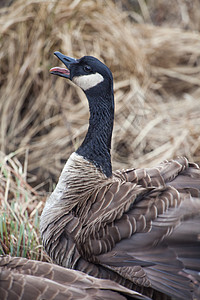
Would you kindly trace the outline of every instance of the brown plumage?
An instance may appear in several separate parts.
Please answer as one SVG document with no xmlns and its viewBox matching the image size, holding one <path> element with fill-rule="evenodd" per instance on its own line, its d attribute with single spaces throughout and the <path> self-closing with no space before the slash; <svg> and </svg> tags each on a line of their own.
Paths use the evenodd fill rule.
<svg viewBox="0 0 200 300">
<path fill-rule="evenodd" d="M 165 161 L 153 168 L 116 171 L 109 175 L 109 161 L 105 164 L 107 151 L 104 158 L 104 148 L 98 151 L 98 147 L 110 147 L 110 131 L 107 137 L 104 125 L 99 124 L 97 130 L 95 115 L 103 119 L 108 116 L 112 117 L 108 100 L 103 98 L 102 94 L 107 85 L 108 75 L 105 70 L 101 71 L 100 66 L 96 70 L 88 58 L 84 58 L 92 69 L 94 76 L 98 73 L 105 76 L 104 80 L 98 75 L 98 83 L 91 88 L 91 83 L 95 76 L 90 77 L 90 88 L 87 90 L 87 75 L 81 76 L 83 60 L 67 63 L 63 58 L 56 54 L 67 66 L 69 70 L 66 76 L 62 72 L 61 76 L 73 79 L 75 75 L 80 86 L 84 86 L 86 95 L 89 101 L 91 117 L 87 136 L 78 150 L 71 155 L 62 172 L 56 188 L 49 198 L 47 202 L 41 217 L 41 231 L 44 247 L 55 263 L 70 268 L 80 270 L 96 277 L 111 279 L 127 287 L 147 295 L 155 299 L 199 299 L 200 265 L 200 169 L 196 164 L 188 162 L 187 158 L 179 158 L 169 161 Z M 59 68 L 53 68 L 54 74 L 59 75 Z M 104 106 L 101 112 L 102 101 Z"/>
<path fill-rule="evenodd" d="M 3 300 L 59 300 L 81 299 L 92 300 L 99 299 L 116 300 L 135 299 L 148 300 L 148 298 L 141 295 L 109 280 L 98 279 L 81 272 L 64 268 L 53 264 L 38 261 L 30 260 L 24 258 L 5 256 L 7 257 L 0 257 L 0 299 Z"/>
</svg>

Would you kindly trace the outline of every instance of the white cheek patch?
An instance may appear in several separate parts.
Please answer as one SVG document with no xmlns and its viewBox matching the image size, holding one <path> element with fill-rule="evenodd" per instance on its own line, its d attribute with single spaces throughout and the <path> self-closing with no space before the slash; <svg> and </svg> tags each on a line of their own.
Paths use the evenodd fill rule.
<svg viewBox="0 0 200 300">
<path fill-rule="evenodd" d="M 95 86 L 104 80 L 103 76 L 101 74 L 97 73 L 93 74 L 85 75 L 81 76 L 77 76 L 73 77 L 72 81 L 77 85 L 84 90 L 84 91 L 89 89 Z"/>
</svg>

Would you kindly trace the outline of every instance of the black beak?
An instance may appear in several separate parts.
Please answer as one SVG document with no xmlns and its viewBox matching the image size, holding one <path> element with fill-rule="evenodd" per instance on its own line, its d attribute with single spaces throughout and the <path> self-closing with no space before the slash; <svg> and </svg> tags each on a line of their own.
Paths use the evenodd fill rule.
<svg viewBox="0 0 200 300">
<path fill-rule="evenodd" d="M 57 75 L 63 77 L 70 79 L 70 68 L 71 64 L 77 63 L 77 60 L 75 59 L 64 55 L 58 51 L 54 52 L 54 56 L 55 54 L 64 64 L 67 68 L 68 69 L 57 67 L 53 67 L 55 68 L 50 69 L 51 74 Z"/>
<path fill-rule="evenodd" d="M 64 55 L 58 51 L 57 51 L 53 53 L 55 54 L 53 55 L 55 55 L 64 63 L 67 68 L 69 68 L 72 63 L 77 63 L 77 60 L 75 59 Z"/>
</svg>

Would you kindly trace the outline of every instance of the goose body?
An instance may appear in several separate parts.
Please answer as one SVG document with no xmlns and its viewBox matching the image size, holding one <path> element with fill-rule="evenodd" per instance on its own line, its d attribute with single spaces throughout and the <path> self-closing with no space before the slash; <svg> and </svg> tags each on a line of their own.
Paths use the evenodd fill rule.
<svg viewBox="0 0 200 300">
<path fill-rule="evenodd" d="M 169 161 L 165 161 L 153 168 L 143 169 L 131 169 L 112 172 L 110 152 L 114 116 L 113 75 L 106 66 L 94 57 L 86 56 L 78 60 L 65 56 L 59 52 L 55 52 L 56 56 L 66 65 L 67 69 L 57 67 L 50 69 L 51 73 L 71 80 L 83 89 L 88 100 L 90 113 L 89 128 L 83 143 L 69 158 L 60 176 L 57 186 L 46 202 L 41 218 L 40 228 L 44 247 L 55 263 L 68 268 L 79 270 L 96 277 L 113 280 L 129 288 L 140 292 L 154 299 L 199 299 L 200 265 L 200 169 L 196 164 L 190 163 L 183 157 Z"/>
<path fill-rule="evenodd" d="M 148 300 L 148 298 L 143 296 L 136 292 L 130 290 L 108 280 L 97 279 L 81 272 L 64 268 L 57 265 L 18 257 L 4 256 L 6 257 L 0 257 L 0 300 L 28 300 L 26 299 L 34 300 L 78 300 L 82 299 L 91 300 L 99 299 L 116 300 L 135 299 Z"/>
</svg>

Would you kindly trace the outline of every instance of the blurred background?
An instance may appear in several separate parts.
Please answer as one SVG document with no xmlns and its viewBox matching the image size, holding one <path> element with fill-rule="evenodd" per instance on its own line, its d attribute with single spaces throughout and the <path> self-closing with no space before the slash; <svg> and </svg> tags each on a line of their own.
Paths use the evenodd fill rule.
<svg viewBox="0 0 200 300">
<path fill-rule="evenodd" d="M 93 55 L 103 61 L 113 71 L 115 98 L 115 121 L 112 144 L 112 155 L 113 169 L 147 167 L 153 166 L 163 160 L 183 155 L 192 161 L 200 164 L 200 2 L 196 0 L 91 0 L 11 0 L 0 2 L 0 157 L 0 254 L 5 253 L 39 259 L 47 259 L 42 249 L 39 233 L 39 217 L 48 193 L 52 191 L 67 158 L 80 145 L 87 131 L 89 115 L 87 101 L 83 92 L 68 81 L 50 74 L 49 68 L 62 65 L 52 53 L 58 51 L 76 58 L 86 55 Z"/>
</svg>

